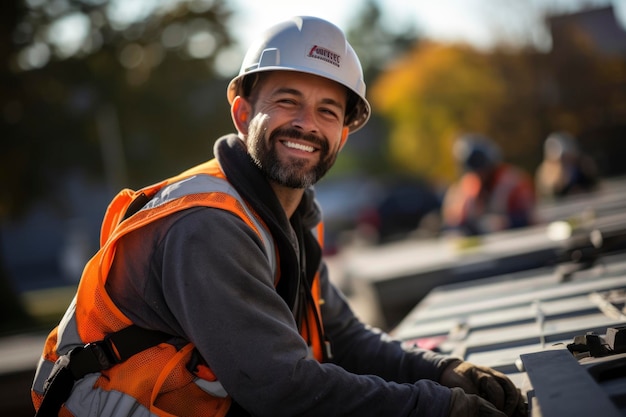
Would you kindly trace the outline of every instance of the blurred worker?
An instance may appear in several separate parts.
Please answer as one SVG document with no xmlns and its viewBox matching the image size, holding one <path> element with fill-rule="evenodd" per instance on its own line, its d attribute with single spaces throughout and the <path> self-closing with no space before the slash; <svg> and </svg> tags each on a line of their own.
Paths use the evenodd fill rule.
<svg viewBox="0 0 626 417">
<path fill-rule="evenodd" d="M 445 227 L 467 235 L 477 235 L 509 229 L 528 226 L 534 222 L 535 200 L 534 190 L 531 177 L 519 168 L 502 161 L 500 149 L 492 140 L 477 134 L 465 134 L 458 138 L 453 147 L 453 155 L 464 171 L 456 184 L 451 185 L 445 194 L 442 209 L 442 215 Z"/>
<path fill-rule="evenodd" d="M 546 139 L 544 143 L 544 157 L 535 174 L 535 186 L 539 198 L 558 198 L 571 194 L 589 191 L 594 189 L 598 182 L 597 168 L 594 161 L 589 157 L 581 152 L 575 138 L 567 132 L 553 132 Z"/>
<path fill-rule="evenodd" d="M 322 240 L 321 217 L 312 186 L 330 169 L 349 134 L 363 127 L 370 115 L 360 62 L 340 29 L 326 21 L 311 17 L 295 17 L 264 32 L 247 52 L 239 74 L 230 83 L 226 92 L 237 133 L 217 139 L 214 158 L 177 176 L 136 192 L 124 190 L 111 202 L 102 226 L 102 248 L 86 266 L 75 298 L 59 326 L 49 336 L 33 384 L 33 398 L 40 415 L 56 415 L 60 405 L 64 416 L 358 416 L 524 416 L 526 407 L 518 389 L 502 373 L 422 349 L 404 350 L 401 344 L 359 322 L 340 293 L 329 280 L 320 245 Z"/>
</svg>

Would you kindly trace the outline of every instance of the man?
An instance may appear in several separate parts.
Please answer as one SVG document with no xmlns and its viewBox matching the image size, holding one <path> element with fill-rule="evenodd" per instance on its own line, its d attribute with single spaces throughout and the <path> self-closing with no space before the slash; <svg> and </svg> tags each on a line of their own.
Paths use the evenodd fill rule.
<svg viewBox="0 0 626 417">
<path fill-rule="evenodd" d="M 594 190 L 598 185 L 599 180 L 597 168 L 595 161 L 580 149 L 575 137 L 564 131 L 557 131 L 549 134 L 544 143 L 544 156 L 535 173 L 535 182 L 538 199 L 557 199 L 574 194 L 588 192 Z"/>
<path fill-rule="evenodd" d="M 519 168 L 502 161 L 499 148 L 490 138 L 477 134 L 464 134 L 458 138 L 453 147 L 454 157 L 463 170 L 461 178 L 446 191 L 442 206 L 442 215 L 445 227 L 465 235 L 480 235 L 510 229 L 529 226 L 535 222 L 535 193 L 531 177 Z"/>
<path fill-rule="evenodd" d="M 424 350 L 403 351 L 400 344 L 360 323 L 329 279 L 321 254 L 320 214 L 311 186 L 332 166 L 349 133 L 362 127 L 370 115 L 359 61 L 339 28 L 321 19 L 298 17 L 270 28 L 247 53 L 240 73 L 229 85 L 228 94 L 233 122 L 239 134 L 219 138 L 214 149 L 216 158 L 178 176 L 137 192 L 123 191 L 112 202 L 103 221 L 102 248 L 87 265 L 75 299 L 58 328 L 49 336 L 33 386 L 33 398 L 40 415 L 54 415 L 63 402 L 63 415 L 134 416 L 306 416 L 523 416 L 525 407 L 518 390 L 504 375 Z"/>
</svg>

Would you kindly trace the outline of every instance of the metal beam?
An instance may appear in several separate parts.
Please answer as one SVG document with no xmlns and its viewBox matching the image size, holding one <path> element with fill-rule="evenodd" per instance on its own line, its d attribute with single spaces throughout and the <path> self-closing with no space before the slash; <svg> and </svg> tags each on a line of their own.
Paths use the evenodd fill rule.
<svg viewBox="0 0 626 417">
<path fill-rule="evenodd" d="M 569 351 L 561 349 L 521 355 L 522 362 L 532 385 L 534 394 L 538 402 L 542 417 L 585 416 L 624 417 L 603 389 L 591 376 L 584 367 L 579 364 Z"/>
</svg>

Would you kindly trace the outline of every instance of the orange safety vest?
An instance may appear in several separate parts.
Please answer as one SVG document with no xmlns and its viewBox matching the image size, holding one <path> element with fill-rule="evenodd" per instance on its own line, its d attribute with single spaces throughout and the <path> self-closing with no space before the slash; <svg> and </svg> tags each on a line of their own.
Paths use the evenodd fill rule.
<svg viewBox="0 0 626 417">
<path fill-rule="evenodd" d="M 532 183 L 525 173 L 510 165 L 501 165 L 494 171 L 493 186 L 489 192 L 482 195 L 484 186 L 476 173 L 470 172 L 462 176 L 458 183 L 451 186 L 443 208 L 444 218 L 447 224 L 455 227 L 467 222 L 474 221 L 488 214 L 495 214 L 507 217 L 518 211 L 528 212 L 529 221 L 533 221 L 532 211 L 535 203 Z M 510 226 L 505 224 L 506 228 Z"/>
<path fill-rule="evenodd" d="M 184 209 L 200 206 L 214 207 L 230 211 L 238 216 L 261 237 L 277 283 L 279 278 L 275 248 L 271 234 L 265 225 L 226 179 L 217 162 L 213 159 L 174 177 L 137 191 L 124 189 L 112 200 L 106 212 L 102 225 L 99 250 L 86 266 L 74 299 L 60 323 L 48 336 L 31 391 L 34 407 L 38 410 L 43 400 L 44 386 L 56 361 L 75 347 L 102 340 L 108 335 L 134 324 L 115 305 L 105 290 L 105 284 L 115 253 L 117 243 L 122 236 L 160 218 Z M 99 405 L 100 415 L 121 416 L 127 410 L 130 415 L 139 405 L 149 410 L 151 416 L 224 416 L 230 407 L 231 399 L 208 367 L 202 373 L 194 374 L 187 370 L 195 346 L 190 343 L 178 350 L 171 344 L 161 343 L 138 353 L 121 363 L 95 374 L 90 374 L 75 383 L 71 397 L 61 409 L 60 416 L 84 415 L 95 400 Z M 313 356 L 322 362 L 323 337 L 315 330 L 302 325 L 301 336 L 310 342 Z M 311 288 L 314 304 L 307 313 L 308 323 L 313 323 L 321 317 L 319 272 L 315 277 Z M 127 218 L 125 214 L 140 197 L 144 198 L 139 211 Z M 321 223 L 316 230 L 318 242 L 323 240 Z M 116 406 L 107 407 L 107 401 Z"/>
</svg>

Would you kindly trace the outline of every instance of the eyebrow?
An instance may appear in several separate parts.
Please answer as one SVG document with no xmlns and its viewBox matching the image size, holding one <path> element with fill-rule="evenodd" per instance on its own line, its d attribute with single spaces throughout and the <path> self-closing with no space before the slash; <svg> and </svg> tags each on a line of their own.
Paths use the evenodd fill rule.
<svg viewBox="0 0 626 417">
<path fill-rule="evenodd" d="M 302 92 L 296 89 L 287 87 L 281 87 L 274 92 L 273 95 L 280 94 L 289 94 L 301 97 L 303 96 Z M 322 103 L 336 107 L 340 110 L 345 112 L 345 108 L 339 101 L 329 98 L 323 98 Z"/>
</svg>

